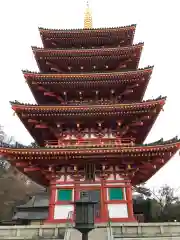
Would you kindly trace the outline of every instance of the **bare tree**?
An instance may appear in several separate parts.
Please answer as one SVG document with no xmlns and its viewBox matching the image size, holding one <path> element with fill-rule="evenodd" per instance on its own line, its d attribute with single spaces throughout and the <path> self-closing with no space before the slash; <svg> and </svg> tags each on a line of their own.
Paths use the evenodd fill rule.
<svg viewBox="0 0 180 240">
<path fill-rule="evenodd" d="M 0 124 L 0 141 L 4 141 L 5 135 L 5 133 L 2 126 Z"/>
<path fill-rule="evenodd" d="M 11 136 L 9 137 L 5 132 L 2 125 L 0 125 L 0 142 L 2 143 L 11 144 L 15 143 L 15 140 L 13 136 Z"/>
<path fill-rule="evenodd" d="M 179 197 L 175 196 L 175 189 L 174 189 L 167 185 L 164 185 L 158 190 L 156 195 L 157 197 L 157 202 L 159 203 L 160 207 L 160 214 L 161 219 L 165 220 L 169 220 L 167 219 L 170 218 L 171 212 L 171 210 L 174 204 L 176 204 L 178 202 L 178 198 Z"/>
<path fill-rule="evenodd" d="M 152 194 L 151 190 L 148 188 L 143 184 L 135 186 L 133 188 L 134 193 L 138 193 L 142 198 L 145 197 L 150 197 Z"/>
<path fill-rule="evenodd" d="M 178 198 L 175 193 L 175 189 L 174 189 L 167 185 L 165 185 L 160 188 L 161 189 L 155 190 L 156 189 L 151 190 L 149 189 L 151 192 L 151 197 L 149 198 L 151 205 L 150 203 L 150 207 L 149 211 L 151 211 L 151 216 L 153 221 L 171 221 L 175 220 L 180 219 L 180 210 L 179 212 L 180 207 L 180 203 Z"/>
</svg>

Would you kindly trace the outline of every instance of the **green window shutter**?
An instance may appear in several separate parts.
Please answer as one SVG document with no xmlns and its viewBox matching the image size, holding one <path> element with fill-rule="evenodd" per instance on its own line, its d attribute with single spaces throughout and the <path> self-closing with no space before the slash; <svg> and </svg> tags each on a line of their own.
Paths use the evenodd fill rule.
<svg viewBox="0 0 180 240">
<path fill-rule="evenodd" d="M 57 195 L 57 200 L 60 201 L 72 201 L 72 189 L 59 189 Z"/>
<path fill-rule="evenodd" d="M 124 199 L 123 188 L 109 188 L 109 200 L 123 200 Z"/>
</svg>

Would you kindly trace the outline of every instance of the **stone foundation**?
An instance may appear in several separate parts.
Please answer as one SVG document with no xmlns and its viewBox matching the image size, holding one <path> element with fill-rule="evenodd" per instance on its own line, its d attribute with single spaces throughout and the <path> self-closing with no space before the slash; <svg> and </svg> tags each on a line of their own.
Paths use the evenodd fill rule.
<svg viewBox="0 0 180 240">
<path fill-rule="evenodd" d="M 121 224 L 117 223 L 117 224 L 114 223 L 112 227 L 113 236 L 115 240 L 121 240 L 119 239 L 130 240 L 134 239 L 141 240 L 153 240 L 157 239 L 159 240 L 180 239 L 180 223 L 139 223 L 141 224 L 133 223 L 127 223 Z M 52 239 L 63 239 L 65 231 L 65 225 L 62 224 L 58 225 L 46 225 L 14 226 L 0 226 L 0 239 L 15 239 L 19 240 L 24 239 L 32 239 L 30 240 L 45 239 L 47 240 Z M 101 224 L 97 225 L 97 229 L 93 230 L 89 235 L 89 240 L 105 240 L 107 236 L 107 230 L 106 228 L 107 224 Z M 81 240 L 81 234 L 72 228 L 71 232 L 71 236 L 70 240 Z"/>
</svg>

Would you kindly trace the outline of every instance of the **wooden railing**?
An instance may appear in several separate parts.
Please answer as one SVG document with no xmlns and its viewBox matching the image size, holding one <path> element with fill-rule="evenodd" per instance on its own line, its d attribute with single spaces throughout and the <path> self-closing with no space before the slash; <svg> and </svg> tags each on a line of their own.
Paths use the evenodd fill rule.
<svg viewBox="0 0 180 240">
<path fill-rule="evenodd" d="M 45 142 L 45 146 L 58 146 L 62 148 L 73 146 L 72 147 L 94 146 L 92 147 L 114 146 L 123 146 L 121 145 L 128 146 L 133 146 L 134 144 L 135 139 L 133 138 L 121 138 L 123 139 L 118 138 L 114 139 L 106 138 L 103 138 L 99 139 L 72 139 L 54 140 L 46 140 Z"/>
</svg>

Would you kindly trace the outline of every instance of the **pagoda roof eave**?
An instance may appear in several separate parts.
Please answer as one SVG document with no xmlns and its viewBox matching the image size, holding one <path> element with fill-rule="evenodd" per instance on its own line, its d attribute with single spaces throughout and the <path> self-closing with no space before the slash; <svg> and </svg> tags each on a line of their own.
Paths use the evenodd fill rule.
<svg viewBox="0 0 180 240">
<path fill-rule="evenodd" d="M 138 146 L 125 146 L 119 147 L 115 146 L 110 148 L 104 147 L 93 148 L 88 147 L 86 150 L 85 148 L 79 149 L 78 147 L 73 149 L 72 148 L 68 149 L 45 147 L 41 148 L 37 147 L 33 148 L 21 147 L 16 146 L 16 148 L 12 146 L 5 144 L 3 147 L 2 143 L 0 149 L 0 154 L 8 158 L 12 165 L 15 165 L 20 171 L 25 173 L 30 178 L 43 185 L 48 186 L 49 182 L 45 173 L 45 169 L 52 165 L 54 166 L 62 164 L 72 161 L 72 164 L 77 164 L 83 157 L 83 161 L 92 157 L 94 161 L 101 161 L 101 159 L 104 164 L 104 154 L 106 157 L 106 161 L 110 163 L 113 157 L 111 156 L 116 156 L 115 161 L 122 165 L 123 164 L 122 168 L 127 177 L 131 180 L 132 185 L 136 185 L 145 182 L 155 174 L 163 165 L 167 163 L 174 154 L 179 150 L 180 146 L 180 140 L 176 138 L 163 142 L 162 139 L 157 142 L 149 144 Z M 128 167 L 131 162 L 132 169 Z M 25 171 L 29 169 L 30 167 L 30 171 Z M 137 163 L 137 167 L 133 168 L 135 167 Z M 42 164 L 42 168 L 40 167 Z"/>
<path fill-rule="evenodd" d="M 44 145 L 44 141 L 41 136 L 40 131 L 33 127 L 34 125 L 38 124 L 39 121 L 46 124 L 42 126 L 45 127 L 44 134 L 46 131 L 46 139 L 53 140 L 57 140 L 57 138 L 54 134 L 49 128 L 48 125 L 52 123 L 56 123 L 60 121 L 64 121 L 68 124 L 72 121 L 85 121 L 90 124 L 92 118 L 102 116 L 108 122 L 111 116 L 113 116 L 115 121 L 119 119 L 120 115 L 123 121 L 128 118 L 128 119 L 132 119 L 133 116 L 139 116 L 139 119 L 144 119 L 145 123 L 141 128 L 142 134 L 138 137 L 137 132 L 135 135 L 136 143 L 140 143 L 145 140 L 144 136 L 146 136 L 149 129 L 152 126 L 164 105 L 166 98 L 159 98 L 155 100 L 146 101 L 138 103 L 125 104 L 93 105 L 87 106 L 89 105 L 62 105 L 49 106 L 39 105 L 24 105 L 18 102 L 12 102 L 12 108 L 30 133 L 36 140 L 40 145 Z"/>
<path fill-rule="evenodd" d="M 44 104 L 49 100 L 43 94 L 39 95 L 39 86 L 43 86 L 47 89 L 47 85 L 55 88 L 56 94 L 61 94 L 63 88 L 70 91 L 75 88 L 77 89 L 83 89 L 88 91 L 95 88 L 103 88 L 107 87 L 112 86 L 112 88 L 123 88 L 125 84 L 132 86 L 136 86 L 136 91 L 133 91 L 133 95 L 132 99 L 135 101 L 142 101 L 145 92 L 153 71 L 153 66 L 148 66 L 148 67 L 131 71 L 104 72 L 100 73 L 84 73 L 76 74 L 78 73 L 72 74 L 73 73 L 65 74 L 47 74 L 37 72 L 23 71 L 24 77 L 35 99 L 38 104 Z"/>
<path fill-rule="evenodd" d="M 71 46 L 81 47 L 82 45 L 86 47 L 91 46 L 99 46 L 99 43 L 101 42 L 102 45 L 107 46 L 107 45 L 112 46 L 122 44 L 122 46 L 132 45 L 135 33 L 136 27 L 135 23 L 133 25 L 121 27 L 96 28 L 86 29 L 55 29 L 39 28 L 39 32 L 42 40 L 42 42 L 45 48 L 57 46 L 64 48 L 71 48 Z M 101 40 L 100 42 L 98 41 L 100 38 Z"/>
<path fill-rule="evenodd" d="M 103 152 L 106 153 L 126 153 L 124 154 L 132 153 L 141 154 L 146 153 L 148 152 L 153 153 L 156 151 L 165 151 L 169 150 L 170 151 L 176 148 L 176 151 L 180 149 L 180 140 L 176 137 L 173 138 L 165 141 L 164 142 L 162 138 L 158 141 L 151 143 L 147 144 L 123 146 L 124 145 L 120 146 L 103 147 L 105 146 L 97 147 L 92 146 L 94 147 L 87 146 L 87 148 L 77 146 L 73 148 L 72 147 L 66 148 L 55 146 L 38 147 L 40 146 L 32 147 L 27 147 L 22 145 L 18 146 L 9 145 L 5 143 L 1 143 L 0 149 L 0 153 L 3 154 L 11 154 L 15 155 L 20 154 L 27 155 L 40 155 L 38 154 L 45 155 L 50 153 L 53 154 L 58 154 L 56 155 L 69 153 L 76 154 L 86 153 L 88 154 L 97 153 L 102 154 Z"/>
<path fill-rule="evenodd" d="M 107 78 L 114 77 L 112 78 L 120 77 L 136 75 L 142 75 L 146 73 L 152 73 L 154 66 L 147 66 L 149 67 L 142 68 L 136 69 L 138 70 L 122 71 L 104 72 L 100 72 L 94 73 L 96 72 L 88 73 L 67 73 L 63 74 L 53 73 L 46 73 L 34 72 L 26 70 L 22 70 L 23 73 L 26 80 L 31 80 L 29 79 L 38 80 L 49 79 L 59 81 L 66 79 L 72 80 L 78 79 L 82 79 L 91 80 L 91 78 L 96 78 L 97 80 L 100 78 Z"/>
<path fill-rule="evenodd" d="M 53 73 L 51 74 L 35 72 L 31 72 L 26 70 L 22 71 L 26 82 L 28 85 L 35 99 L 38 104 L 44 104 L 48 103 L 48 97 L 44 95 L 44 91 L 49 91 L 48 87 L 53 88 L 54 94 L 61 95 L 63 91 L 68 91 L 73 92 L 75 88 L 77 90 L 84 90 L 88 95 L 91 90 L 93 94 L 94 88 L 99 90 L 104 89 L 111 87 L 112 89 L 116 89 L 116 92 L 121 91 L 125 86 L 127 84 L 129 88 L 136 88 L 136 91 L 133 90 L 129 97 L 134 101 L 142 101 L 148 84 L 150 80 L 153 70 L 153 66 L 148 66 L 146 68 L 128 71 L 107 72 L 97 73 L 85 73 L 79 74 L 75 73 L 75 74 L 70 73 L 64 74 L 57 74 Z M 56 102 L 59 103 L 58 99 L 54 101 L 58 101 Z"/>
<path fill-rule="evenodd" d="M 80 64 L 87 65 L 86 73 L 92 64 L 94 64 L 98 66 L 103 64 L 104 68 L 107 61 L 112 65 L 112 69 L 117 68 L 122 68 L 120 61 L 121 61 L 123 65 L 123 69 L 126 68 L 137 69 L 143 47 L 143 42 L 135 45 L 127 47 L 110 48 L 92 49 L 83 49 L 77 50 L 70 49 L 72 50 L 52 49 L 45 49 L 33 47 L 34 56 L 39 68 L 43 72 L 54 72 L 53 68 L 55 67 L 58 72 L 69 72 L 68 66 L 73 64 L 75 72 L 78 72 L 77 67 Z M 60 69 L 63 68 L 64 70 Z"/>
<path fill-rule="evenodd" d="M 106 109 L 112 110 L 113 109 L 126 111 L 140 109 L 157 105 L 164 105 L 166 100 L 166 97 L 159 97 L 159 98 L 152 100 L 148 100 L 140 102 L 126 103 L 113 104 L 87 105 L 53 105 L 48 106 L 50 105 L 43 106 L 45 105 L 28 104 L 24 104 L 17 101 L 11 102 L 12 108 L 15 111 L 19 111 L 17 110 L 24 111 L 40 111 L 38 110 L 47 111 L 52 111 L 50 110 L 57 111 L 78 110 L 79 112 L 79 110 L 83 112 L 84 111 L 90 110 L 101 109 L 102 111 Z"/>
<path fill-rule="evenodd" d="M 59 34 L 66 33 L 64 34 L 71 33 L 76 33 L 81 34 L 82 32 L 85 33 L 99 32 L 116 31 L 117 31 L 134 30 L 134 32 L 136 28 L 136 24 L 132 24 L 132 25 L 123 26 L 119 27 L 112 27 L 102 28 L 98 28 L 82 29 L 83 28 L 77 29 L 53 29 L 40 27 L 38 28 L 41 34 L 42 33 L 61 33 Z"/>
<path fill-rule="evenodd" d="M 74 53 L 76 57 L 77 52 L 78 53 L 78 57 L 85 56 L 92 56 L 90 57 L 96 56 L 100 56 L 104 54 L 107 55 L 107 54 L 118 53 L 118 54 L 125 53 L 131 51 L 133 51 L 140 48 L 141 52 L 144 45 L 143 41 L 139 43 L 129 46 L 123 47 L 109 48 L 105 48 L 87 49 L 62 49 L 44 48 L 33 46 L 32 45 L 32 49 L 35 55 L 38 53 L 42 55 L 43 54 L 50 56 L 57 56 L 55 55 L 62 56 L 72 56 Z"/>
</svg>

